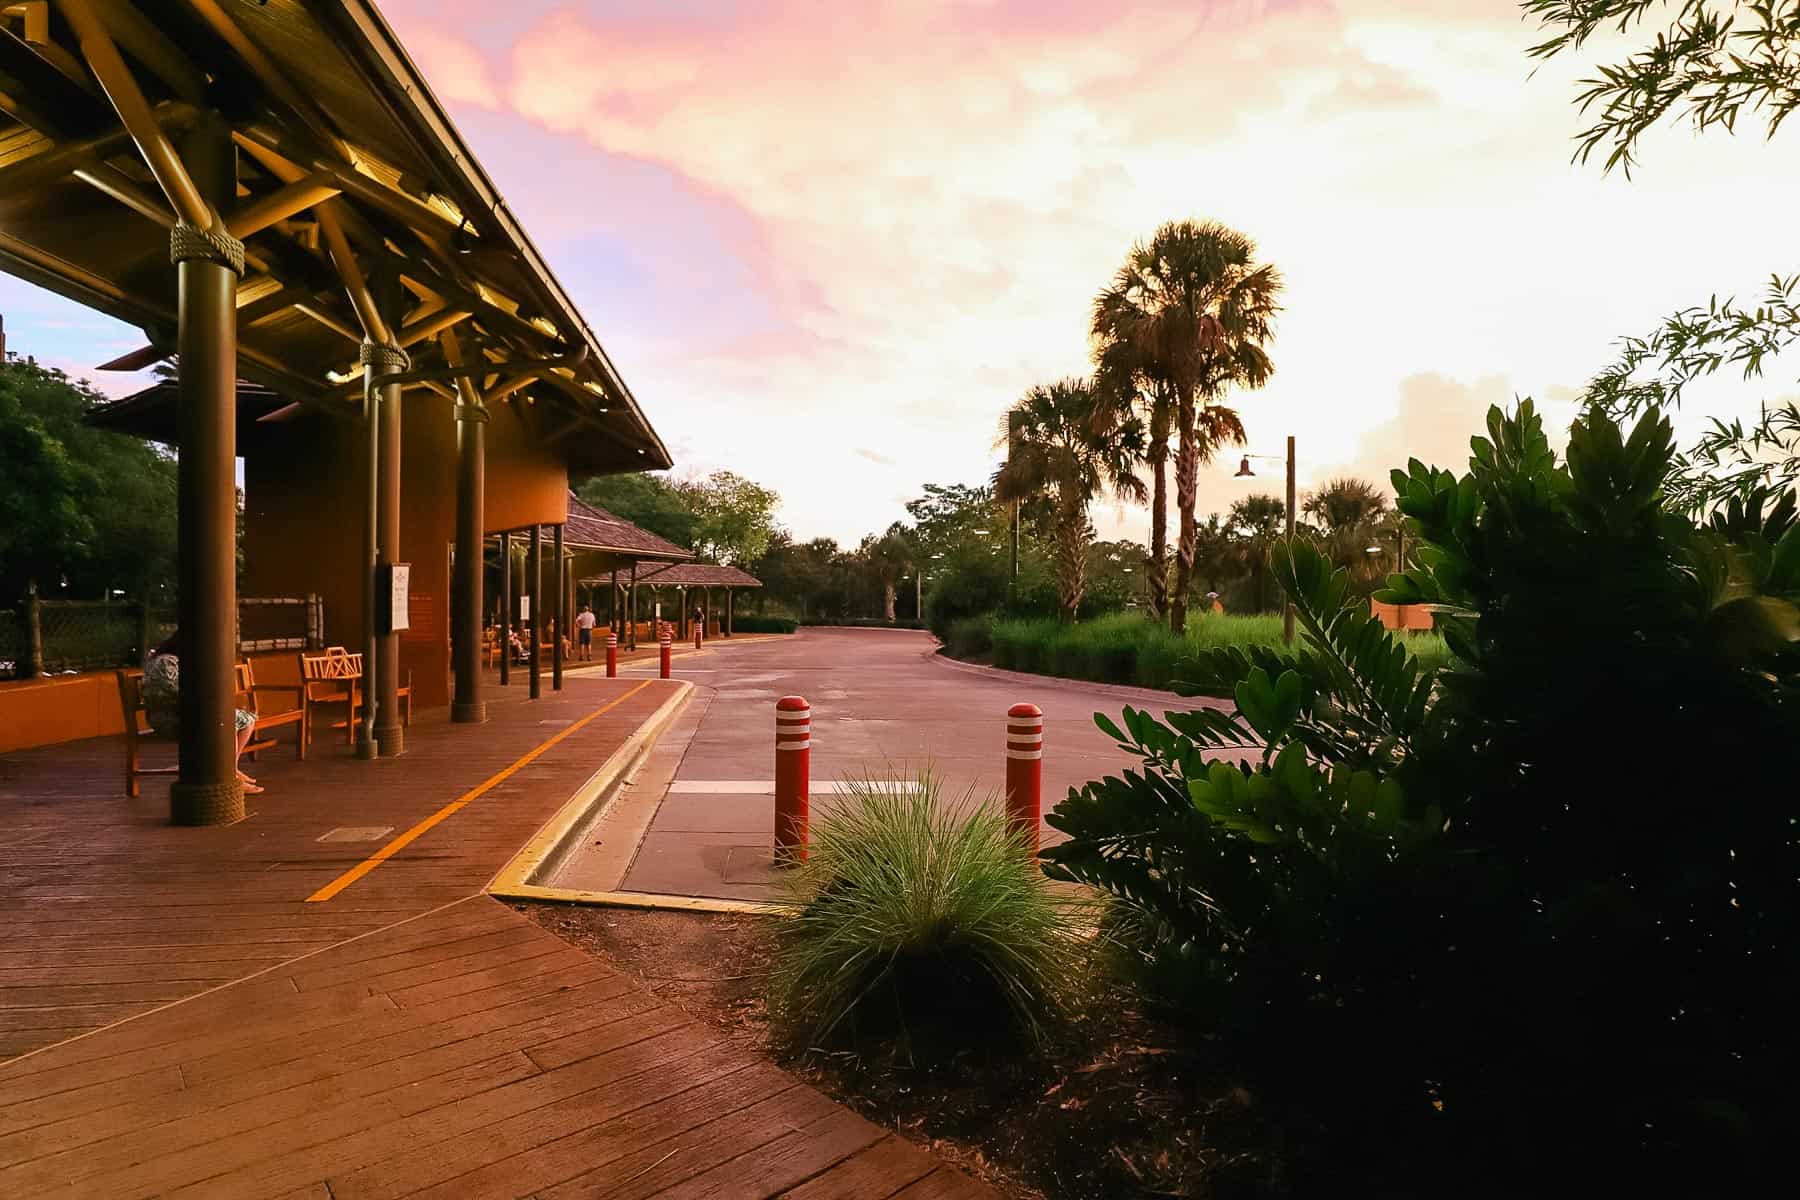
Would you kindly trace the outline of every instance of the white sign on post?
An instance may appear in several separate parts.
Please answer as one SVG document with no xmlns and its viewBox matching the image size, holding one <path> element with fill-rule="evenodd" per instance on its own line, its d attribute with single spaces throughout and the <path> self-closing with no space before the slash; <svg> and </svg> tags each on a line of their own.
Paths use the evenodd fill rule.
<svg viewBox="0 0 1800 1200">
<path fill-rule="evenodd" d="M 530 595 L 523 594 L 518 597 L 519 605 L 519 618 L 522 620 L 530 620 Z"/>
<path fill-rule="evenodd" d="M 661 617 L 661 605 L 659 601 L 654 604 L 654 618 L 660 622 Z"/>
<path fill-rule="evenodd" d="M 399 632 L 409 630 L 409 597 L 410 563 L 392 563 L 390 567 L 390 616 L 389 631 Z"/>
</svg>

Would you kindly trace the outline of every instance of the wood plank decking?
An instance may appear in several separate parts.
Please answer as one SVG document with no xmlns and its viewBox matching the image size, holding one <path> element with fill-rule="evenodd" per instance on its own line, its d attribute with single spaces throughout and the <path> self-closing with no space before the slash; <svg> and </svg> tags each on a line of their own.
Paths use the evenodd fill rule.
<svg viewBox="0 0 1800 1200">
<path fill-rule="evenodd" d="M 163 787 L 124 799 L 114 739 L 0 756 L 0 1059 L 0 1164 L 0 1196 L 189 1197 L 723 1197 L 977 1197 L 989 1192 L 641 990 L 612 967 L 480 893 L 495 871 L 670 693 L 661 681 L 582 679 L 534 704 L 502 694 L 484 727 L 450 727 L 442 712 L 420 714 L 404 758 L 368 764 L 328 749 L 300 765 L 284 746 L 249 767 L 267 787 L 244 822 L 221 830 L 168 827 Z M 326 901 L 306 901 L 390 841 L 560 735 L 561 739 Z M 319 840 L 352 828 L 390 830 L 369 841 Z"/>
</svg>

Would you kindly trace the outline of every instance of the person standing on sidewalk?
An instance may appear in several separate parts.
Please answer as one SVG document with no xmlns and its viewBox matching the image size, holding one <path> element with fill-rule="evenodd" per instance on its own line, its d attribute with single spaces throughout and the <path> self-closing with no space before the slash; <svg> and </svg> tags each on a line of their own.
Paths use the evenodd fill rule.
<svg viewBox="0 0 1800 1200">
<path fill-rule="evenodd" d="M 593 634 L 597 621 L 590 605 L 584 605 L 575 620 L 578 637 L 579 658 L 582 662 L 591 660 Z"/>
</svg>

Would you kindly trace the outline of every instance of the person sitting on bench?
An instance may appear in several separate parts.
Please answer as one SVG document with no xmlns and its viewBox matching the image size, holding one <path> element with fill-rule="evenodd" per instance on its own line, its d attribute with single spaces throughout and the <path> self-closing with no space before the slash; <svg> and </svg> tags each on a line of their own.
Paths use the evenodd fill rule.
<svg viewBox="0 0 1800 1200">
<path fill-rule="evenodd" d="M 142 684 L 146 718 L 156 733 L 163 737 L 178 738 L 179 653 L 182 635 L 178 630 L 156 647 L 145 664 Z M 256 720 L 255 714 L 237 708 L 234 712 L 236 732 L 236 754 L 234 768 L 250 739 Z M 256 794 L 265 790 L 239 768 L 235 771 L 245 793 Z"/>
</svg>

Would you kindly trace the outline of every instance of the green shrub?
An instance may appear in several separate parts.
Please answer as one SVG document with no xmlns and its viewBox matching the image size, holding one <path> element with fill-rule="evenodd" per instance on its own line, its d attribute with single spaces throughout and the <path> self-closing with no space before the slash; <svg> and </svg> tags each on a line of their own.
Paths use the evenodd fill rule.
<svg viewBox="0 0 1800 1200">
<path fill-rule="evenodd" d="M 1440 671 L 1414 660 L 1304 539 L 1278 544 L 1273 569 L 1296 605 L 1306 641 L 1291 655 L 1260 644 L 1214 646 L 1178 664 L 1182 690 L 1235 699 L 1236 709 L 1097 719 L 1144 767 L 1073 791 L 1049 819 L 1071 839 L 1044 851 L 1049 874 L 1102 887 L 1137 910 L 1132 946 L 1146 981 L 1217 1029 L 1293 1104 L 1367 1162 L 1399 1148 L 1409 1188 L 1433 1191 L 1426 1168 L 1479 1178 L 1484 1194 L 1542 1194 L 1545 1185 L 1687 1195 L 1761 1194 L 1787 1160 L 1786 1140 L 1800 1118 L 1789 1082 L 1800 1061 L 1791 1015 L 1800 1004 L 1800 835 L 1800 532 L 1794 495 L 1753 494 L 1700 524 L 1661 505 L 1674 453 L 1669 423 L 1653 412 L 1628 433 L 1597 413 L 1578 421 L 1559 464 L 1528 400 L 1511 419 L 1494 410 L 1465 476 L 1414 464 L 1393 478 L 1424 565 L 1392 580 L 1383 601 L 1439 605 L 1445 641 L 1457 652 Z"/>
<path fill-rule="evenodd" d="M 978 1047 L 1000 1032 L 1036 1039 L 1060 1008 L 1076 964 L 1058 903 L 1029 855 L 995 803 L 946 805 L 937 780 L 924 775 L 916 792 L 897 778 L 854 780 L 847 794 L 812 823 L 809 859 L 785 881 L 788 895 L 800 913 L 777 928 L 770 1011 L 786 1030 L 809 1046 L 850 1039 L 895 1038 L 909 1051 Z"/>
<path fill-rule="evenodd" d="M 1136 613 L 1121 613 L 1066 625 L 1053 619 L 991 620 L 993 664 L 1005 669 L 1101 682 L 1167 689 L 1174 678 L 1176 661 L 1199 652 L 1225 647 L 1261 647 L 1286 658 L 1293 652 L 1283 644 L 1283 625 L 1279 615 L 1191 614 L 1185 639 L 1176 637 L 1163 625 Z M 1407 635 L 1400 643 L 1425 666 L 1439 666 L 1450 657 L 1441 637 L 1435 634 Z"/>
<path fill-rule="evenodd" d="M 1005 565 L 986 556 L 950 560 L 932 581 L 925 598 L 925 625 L 942 641 L 946 640 L 950 626 L 956 620 L 993 612 L 1001 608 L 1007 597 L 1007 569 Z"/>
<path fill-rule="evenodd" d="M 951 623 L 944 641 L 946 653 L 958 658 L 971 658 L 986 654 L 992 649 L 992 617 L 985 615 L 961 618 Z"/>
<path fill-rule="evenodd" d="M 763 616 L 736 616 L 733 620 L 732 628 L 734 633 L 769 633 L 790 634 L 795 633 L 799 623 L 790 618 Z"/>
</svg>

